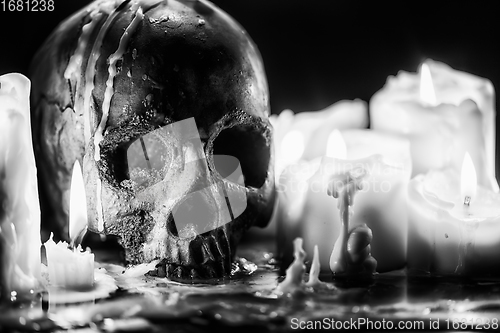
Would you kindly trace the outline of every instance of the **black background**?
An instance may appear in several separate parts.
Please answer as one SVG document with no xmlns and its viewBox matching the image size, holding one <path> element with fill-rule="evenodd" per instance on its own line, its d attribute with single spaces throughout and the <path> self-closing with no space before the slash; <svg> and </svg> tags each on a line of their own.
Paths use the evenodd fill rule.
<svg viewBox="0 0 500 333">
<path fill-rule="evenodd" d="M 395 75 L 399 70 L 416 71 L 420 63 L 427 57 L 448 63 L 452 67 L 490 79 L 496 90 L 500 89 L 500 29 L 499 16 L 494 1 L 355 1 L 333 0 L 213 0 L 216 4 L 229 13 L 244 26 L 259 47 L 263 57 L 270 87 L 272 113 L 278 113 L 287 107 L 297 112 L 318 110 L 340 100 L 360 98 L 368 102 L 373 93 L 383 86 L 388 75 Z M 61 20 L 90 1 L 88 0 L 55 0 L 55 12 L 24 13 L 0 12 L 0 74 L 16 71 L 26 74 L 29 62 L 37 48 Z"/>
</svg>

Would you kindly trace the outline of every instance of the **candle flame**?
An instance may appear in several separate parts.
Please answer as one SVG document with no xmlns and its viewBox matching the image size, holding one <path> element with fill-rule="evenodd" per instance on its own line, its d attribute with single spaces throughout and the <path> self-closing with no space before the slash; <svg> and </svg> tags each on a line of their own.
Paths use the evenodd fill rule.
<svg viewBox="0 0 500 333">
<path fill-rule="evenodd" d="M 82 171 L 78 159 L 74 165 L 72 175 L 70 194 L 69 224 L 69 235 L 71 240 L 75 240 L 87 227 L 87 210 L 86 197 Z"/>
<path fill-rule="evenodd" d="M 461 175 L 461 195 L 464 200 L 464 205 L 469 205 L 471 201 L 475 198 L 477 186 L 477 177 L 475 168 L 472 160 L 468 152 L 466 152 L 463 162 L 462 166 Z"/>
<path fill-rule="evenodd" d="M 429 66 L 424 62 L 421 67 L 420 76 L 421 74 L 420 81 L 420 97 L 422 102 L 428 105 L 432 106 L 437 105 L 435 92 L 432 78 Z"/>
<path fill-rule="evenodd" d="M 335 129 L 330 134 L 327 141 L 326 156 L 339 159 L 347 159 L 347 150 L 345 142 L 339 130 Z"/>
<path fill-rule="evenodd" d="M 292 130 L 285 135 L 281 143 L 281 157 L 285 164 L 293 163 L 299 160 L 302 155 L 304 151 L 304 139 L 302 133 L 297 130 Z"/>
</svg>

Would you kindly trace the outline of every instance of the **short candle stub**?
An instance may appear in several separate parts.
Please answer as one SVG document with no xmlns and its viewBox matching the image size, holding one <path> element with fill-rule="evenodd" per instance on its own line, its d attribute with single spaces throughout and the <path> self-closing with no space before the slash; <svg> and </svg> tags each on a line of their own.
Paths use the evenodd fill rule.
<svg viewBox="0 0 500 333">
<path fill-rule="evenodd" d="M 466 206 L 470 206 L 471 197 L 469 196 L 465 196 L 464 201 L 464 205 Z"/>
</svg>

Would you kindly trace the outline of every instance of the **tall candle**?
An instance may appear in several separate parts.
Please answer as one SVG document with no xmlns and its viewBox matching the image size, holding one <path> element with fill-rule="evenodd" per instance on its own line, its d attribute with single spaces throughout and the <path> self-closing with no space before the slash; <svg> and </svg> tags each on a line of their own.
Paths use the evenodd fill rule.
<svg viewBox="0 0 500 333">
<path fill-rule="evenodd" d="M 32 144 L 29 101 L 30 81 L 21 74 L 12 73 L 0 76 L 0 288 L 0 296 L 14 297 L 17 293 L 28 292 L 37 288 L 39 283 L 41 262 L 40 253 L 40 210 L 37 185 L 37 174 Z"/>
<path fill-rule="evenodd" d="M 441 275 L 475 275 L 500 274 L 500 195 L 482 186 L 475 186 L 474 171 L 471 160 L 464 159 L 461 176 L 455 169 L 433 170 L 424 175 L 420 175 L 411 180 L 409 187 L 409 203 L 408 266 L 411 272 Z"/>
<path fill-rule="evenodd" d="M 455 70 L 440 62 L 428 60 L 422 65 L 421 74 L 400 71 L 396 77 L 389 77 L 385 86 L 373 96 L 370 102 L 370 112 L 371 128 L 397 134 L 410 139 L 413 164 L 413 175 L 424 173 L 431 169 L 448 167 L 459 170 L 466 151 L 469 151 L 478 174 L 479 183 L 498 192 L 498 186 L 495 176 L 495 124 L 494 91 L 492 83 L 486 79 Z"/>
<path fill-rule="evenodd" d="M 408 141 L 389 134 L 365 130 L 347 130 L 342 132 L 346 146 L 347 160 L 343 159 L 345 166 L 361 166 L 370 172 L 364 180 L 367 186 L 356 194 L 356 208 L 350 221 L 352 228 L 365 224 L 373 231 L 373 239 L 371 243 L 371 253 L 378 263 L 377 271 L 382 272 L 404 267 L 406 260 L 407 214 L 406 206 L 407 187 L 411 171 L 411 161 Z M 286 264 L 291 261 L 292 249 L 290 243 L 296 237 L 303 237 L 305 251 L 311 253 L 314 245 L 318 244 L 320 261 L 323 268 L 329 267 L 330 259 L 334 244 L 340 233 L 341 226 L 336 199 L 326 195 L 328 178 L 332 171 L 325 167 L 331 160 L 327 158 L 322 161 L 317 159 L 310 162 L 302 161 L 286 168 L 279 181 L 280 203 L 278 210 L 278 254 Z M 373 154 L 381 154 L 380 157 L 369 157 Z"/>
</svg>

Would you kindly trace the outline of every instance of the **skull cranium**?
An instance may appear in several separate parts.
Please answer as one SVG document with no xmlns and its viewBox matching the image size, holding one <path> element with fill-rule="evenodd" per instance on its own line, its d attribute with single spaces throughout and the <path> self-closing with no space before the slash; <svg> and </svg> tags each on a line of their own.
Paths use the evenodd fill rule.
<svg viewBox="0 0 500 333">
<path fill-rule="evenodd" d="M 32 104 L 35 150 L 38 163 L 44 221 L 52 220 L 61 231 L 59 237 L 65 238 L 68 209 L 70 171 L 75 160 L 83 161 L 83 170 L 86 187 L 90 230 L 119 236 L 130 263 L 148 262 L 154 259 L 162 259 L 162 269 L 167 276 L 185 278 L 219 277 L 229 273 L 231 260 L 243 232 L 253 225 L 265 226 L 272 212 L 274 197 L 273 155 L 271 147 L 271 127 L 268 120 L 269 106 L 267 83 L 260 55 L 255 45 L 238 23 L 208 1 L 156 0 L 120 1 L 103 0 L 92 3 L 63 22 L 53 33 L 38 52 L 32 64 Z M 206 229 L 196 229 L 196 223 L 186 223 L 181 231 L 174 215 L 190 204 L 207 205 Z M 244 179 L 231 179 L 220 169 L 231 157 Z M 245 207 L 237 215 L 231 198 L 240 198 L 246 197 Z M 227 205 L 231 219 L 227 220 Z M 145 159 L 148 167 L 141 166 Z"/>
</svg>

